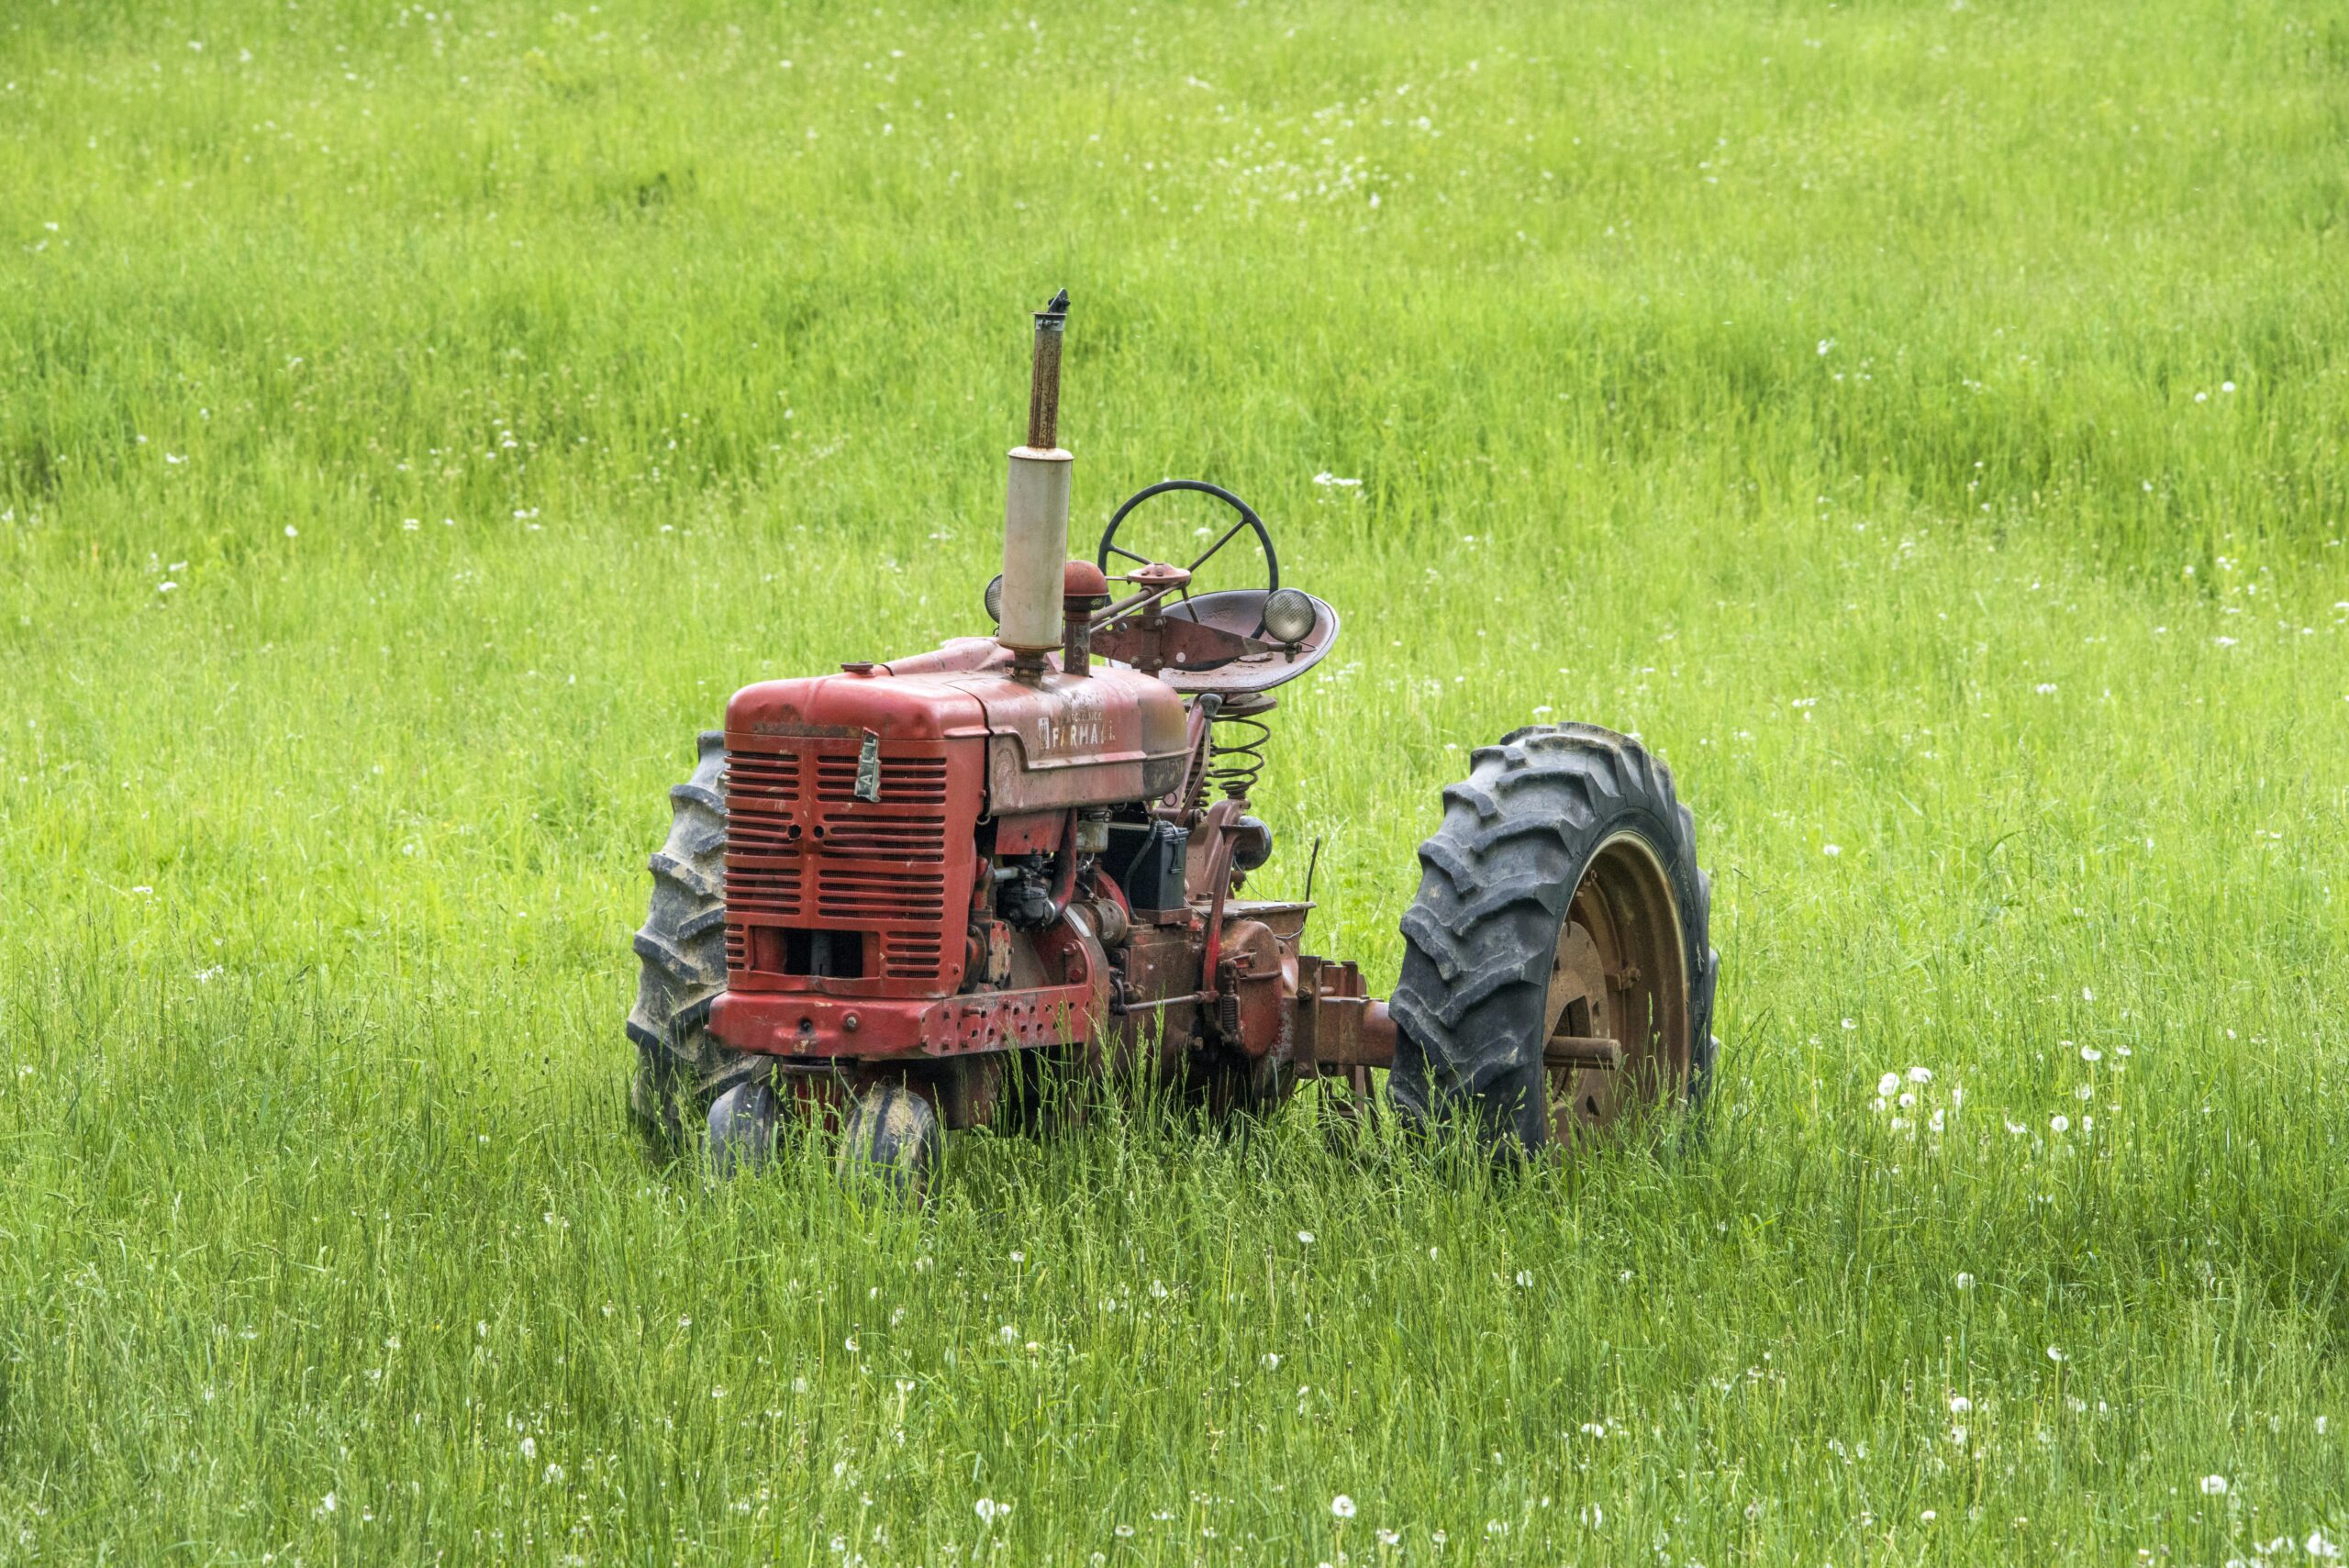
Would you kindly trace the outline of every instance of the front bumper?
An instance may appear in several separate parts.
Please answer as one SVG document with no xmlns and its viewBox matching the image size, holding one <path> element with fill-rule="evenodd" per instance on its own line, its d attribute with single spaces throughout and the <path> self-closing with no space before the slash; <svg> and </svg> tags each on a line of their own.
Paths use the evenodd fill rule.
<svg viewBox="0 0 2349 1568">
<path fill-rule="evenodd" d="M 729 992 L 716 999 L 709 1031 L 721 1043 L 734 1050 L 797 1057 L 874 1058 L 951 1057 L 1003 1050 L 1084 1043 L 1098 1037 L 1106 1014 L 1106 987 L 1082 984 L 968 994 L 940 999 L 850 998 L 803 993 Z"/>
</svg>

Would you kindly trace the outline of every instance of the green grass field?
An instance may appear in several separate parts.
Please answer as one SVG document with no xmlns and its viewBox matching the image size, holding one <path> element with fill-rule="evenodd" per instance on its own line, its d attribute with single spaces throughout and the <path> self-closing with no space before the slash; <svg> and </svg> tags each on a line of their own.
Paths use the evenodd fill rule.
<svg viewBox="0 0 2349 1568">
<path fill-rule="evenodd" d="M 2349 914 L 2335 884 L 2349 854 L 2349 19 L 2290 4 L 1348 6 L 1273 1 L 1054 10 L 461 0 L 454 7 L 17 0 L 0 20 L 0 1562 L 250 1563 L 2309 1562 L 2349 1540 Z M 1286 695 L 1261 800 L 1284 848 L 1259 884 L 1293 893 L 1320 837 L 1315 944 L 1392 983 L 1417 844 L 1473 746 L 1543 716 L 1634 729 L 1674 764 L 1715 884 L 1724 1066 L 1703 1146 L 1626 1149 L 1521 1177 L 1460 1176 L 1403 1150 L 1330 1153 L 1302 1105 L 1268 1137 L 1201 1140 L 1144 1115 L 1052 1145 L 962 1134 L 928 1215 L 870 1214 L 836 1194 L 820 1148 L 723 1191 L 651 1163 L 625 1120 L 629 950 L 673 784 L 734 686 L 980 630 L 1034 306 L 1073 290 L 1065 421 L 1083 539 L 1140 484 L 1193 473 L 1234 485 L 1273 519 L 1288 576 L 1342 609 L 1341 650 Z"/>
</svg>

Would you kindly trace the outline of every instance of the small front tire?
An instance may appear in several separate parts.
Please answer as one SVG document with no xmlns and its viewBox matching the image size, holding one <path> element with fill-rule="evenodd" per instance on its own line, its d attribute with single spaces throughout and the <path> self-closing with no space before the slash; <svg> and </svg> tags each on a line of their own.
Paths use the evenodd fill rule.
<svg viewBox="0 0 2349 1568">
<path fill-rule="evenodd" d="M 773 1161 L 781 1109 L 780 1101 L 772 1085 L 763 1079 L 738 1084 L 718 1095 L 711 1104 L 707 1117 L 708 1146 L 713 1171 L 720 1180 L 762 1170 Z"/>
<path fill-rule="evenodd" d="M 902 1084 L 884 1084 L 866 1090 L 849 1111 L 842 1130 L 837 1169 L 841 1183 L 852 1190 L 874 1191 L 914 1207 L 926 1203 L 943 1162 L 943 1129 L 930 1102 Z"/>
</svg>

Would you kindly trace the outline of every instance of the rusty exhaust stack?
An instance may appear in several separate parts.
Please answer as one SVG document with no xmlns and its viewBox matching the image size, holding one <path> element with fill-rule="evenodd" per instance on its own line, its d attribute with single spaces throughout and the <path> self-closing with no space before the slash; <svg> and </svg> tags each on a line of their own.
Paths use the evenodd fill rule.
<svg viewBox="0 0 2349 1568">
<path fill-rule="evenodd" d="M 1045 652 L 1062 646 L 1063 589 L 1072 454 L 1057 446 L 1060 365 L 1069 295 L 1063 288 L 1034 318 L 1034 350 L 1027 443 L 1009 451 L 999 643 L 1014 652 L 1017 668 L 1040 674 Z"/>
</svg>

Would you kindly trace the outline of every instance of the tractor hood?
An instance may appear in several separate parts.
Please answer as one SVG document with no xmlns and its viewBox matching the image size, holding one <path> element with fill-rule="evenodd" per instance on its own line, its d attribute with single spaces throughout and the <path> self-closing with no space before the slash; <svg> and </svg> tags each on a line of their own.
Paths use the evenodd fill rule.
<svg viewBox="0 0 2349 1568">
<path fill-rule="evenodd" d="M 1014 677 L 1010 654 L 990 639 L 958 639 L 931 652 L 888 663 L 848 664 L 840 674 L 759 683 L 737 693 L 727 706 L 726 729 L 729 751 L 774 753 L 813 740 L 860 742 L 870 733 L 882 745 L 963 741 L 985 743 L 986 810 L 995 815 L 1151 800 L 1177 787 L 1189 752 L 1186 715 L 1181 695 L 1153 677 L 1115 665 L 1097 664 L 1090 675 L 1070 676 L 1049 665 L 1040 679 Z"/>
</svg>

